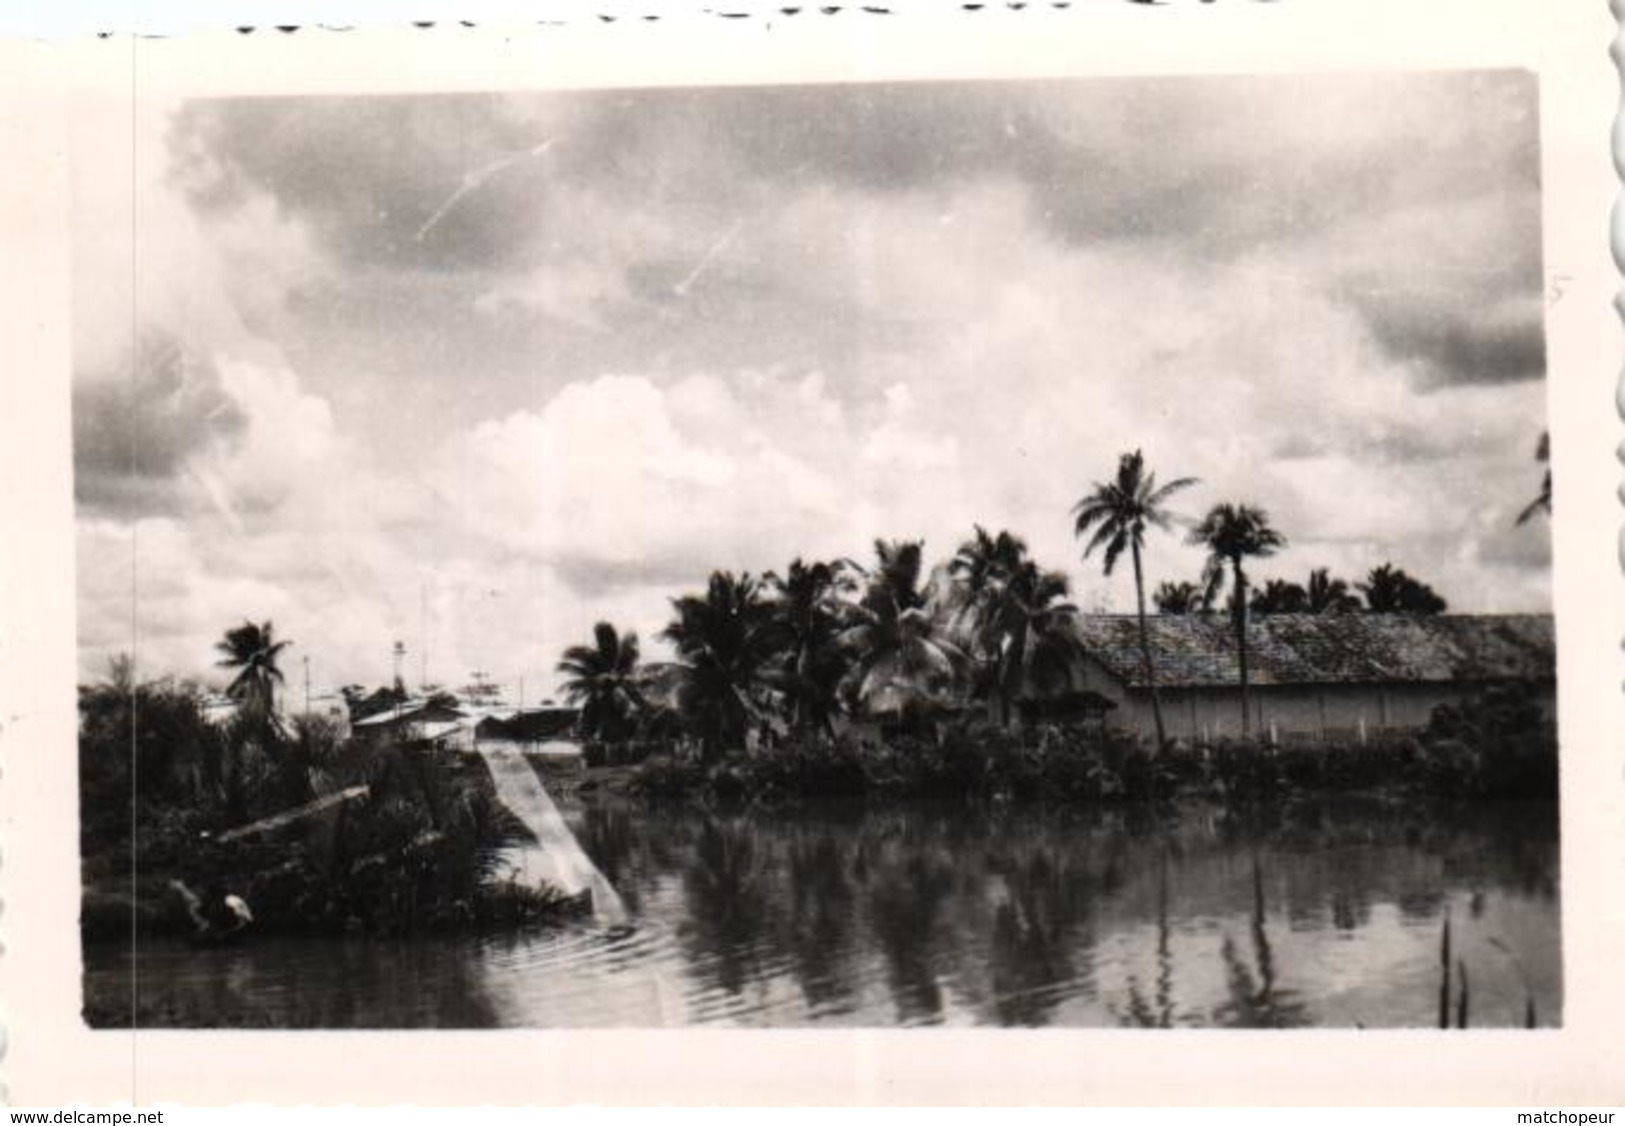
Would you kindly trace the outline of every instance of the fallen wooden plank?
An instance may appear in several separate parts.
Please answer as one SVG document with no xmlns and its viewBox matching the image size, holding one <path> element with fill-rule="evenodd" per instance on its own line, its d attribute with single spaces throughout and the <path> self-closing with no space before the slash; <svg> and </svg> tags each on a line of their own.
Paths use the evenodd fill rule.
<svg viewBox="0 0 1625 1126">
<path fill-rule="evenodd" d="M 249 836 L 276 830 L 297 821 L 317 814 L 350 801 L 366 797 L 371 789 L 366 785 L 357 785 L 323 796 L 299 806 L 220 833 L 214 839 L 222 844 Z"/>
</svg>

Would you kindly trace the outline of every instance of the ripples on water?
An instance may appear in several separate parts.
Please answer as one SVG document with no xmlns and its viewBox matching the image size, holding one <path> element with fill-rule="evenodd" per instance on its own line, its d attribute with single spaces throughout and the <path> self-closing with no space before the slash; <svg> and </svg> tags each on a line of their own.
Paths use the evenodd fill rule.
<svg viewBox="0 0 1625 1126">
<path fill-rule="evenodd" d="M 520 935 L 402 940 L 266 938 L 232 950 L 143 945 L 138 986 L 148 1023 L 329 1027 L 652 1026 L 707 1023 L 735 1025 L 1432 1026 L 1437 1022 L 1440 928 L 1450 914 L 1454 952 L 1470 973 L 1472 1025 L 1520 1025 L 1532 998 L 1540 1024 L 1557 1024 L 1561 1008 L 1557 820 L 1549 806 L 1447 809 L 1304 806 L 1253 819 L 1204 810 L 1172 814 L 914 805 L 881 809 L 827 805 L 731 816 L 607 806 L 568 811 L 571 829 L 624 898 L 632 926 L 614 930 L 586 923 Z M 86 951 L 88 993 L 128 995 L 133 977 L 127 950 L 93 946 Z"/>
</svg>

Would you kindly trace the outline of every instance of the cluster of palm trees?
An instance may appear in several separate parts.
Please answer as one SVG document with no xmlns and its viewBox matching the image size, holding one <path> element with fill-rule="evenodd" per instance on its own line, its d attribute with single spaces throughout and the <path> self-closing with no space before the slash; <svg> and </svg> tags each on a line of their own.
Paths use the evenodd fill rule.
<svg viewBox="0 0 1625 1126">
<path fill-rule="evenodd" d="M 1247 609 L 1254 615 L 1293 614 L 1393 613 L 1438 614 L 1448 610 L 1448 602 L 1427 584 L 1388 562 L 1371 570 L 1363 580 L 1353 584 L 1331 575 L 1325 567 L 1311 571 L 1305 583 L 1275 578 L 1252 590 Z M 1212 600 L 1203 586 L 1190 582 L 1164 582 L 1152 596 L 1159 613 L 1167 615 L 1205 614 L 1213 609 Z M 1226 606 L 1227 611 L 1234 613 L 1234 604 Z"/>
<path fill-rule="evenodd" d="M 1000 725 L 1015 722 L 1021 701 L 1065 690 L 1081 648 L 1065 574 L 1038 565 L 1020 536 L 977 526 L 945 565 L 926 571 L 921 541 L 876 541 L 872 562 L 795 560 L 783 574 L 712 573 L 704 592 L 673 599 L 674 618 L 661 634 L 675 649 L 675 661 L 641 666 L 638 638 L 603 622 L 595 627 L 593 644 L 569 648 L 560 663 L 566 697 L 581 707 L 587 735 L 606 740 L 622 739 L 652 722 L 677 723 L 696 738 L 707 755 L 744 743 L 748 731 L 832 732 L 837 715 L 911 717 L 977 700 Z M 1073 509 L 1074 529 L 1088 557 L 1100 551 L 1107 576 L 1126 553 L 1133 566 L 1142 660 L 1160 742 L 1165 738 L 1147 620 L 1144 559 L 1149 532 L 1173 528 L 1168 500 L 1197 482 L 1184 477 L 1159 485 L 1139 450 L 1120 456 L 1114 477 L 1094 487 Z M 1188 601 L 1208 605 L 1228 582 L 1234 606 L 1247 605 L 1247 560 L 1273 554 L 1286 543 L 1261 508 L 1222 502 L 1191 527 L 1188 539 L 1209 551 L 1202 587 Z M 1248 691 L 1244 614 L 1235 615 L 1244 702 Z"/>
<path fill-rule="evenodd" d="M 782 574 L 712 573 L 704 592 L 673 599 L 673 618 L 661 634 L 675 650 L 674 662 L 640 666 L 638 638 L 605 622 L 596 625 L 594 643 L 568 649 L 559 664 L 566 696 L 581 707 L 583 728 L 592 737 L 612 741 L 648 725 L 678 720 L 709 756 L 744 743 L 748 732 L 832 733 L 838 714 L 887 714 L 904 718 L 952 705 L 971 688 L 1007 723 L 1021 694 L 1063 681 L 1075 635 L 1065 626 L 1076 608 L 1065 602 L 1066 579 L 1037 567 L 1018 538 L 979 529 L 947 566 L 927 575 L 920 541 L 876 541 L 873 562 L 794 560 Z"/>
<path fill-rule="evenodd" d="M 838 715 L 890 716 L 902 721 L 980 701 L 991 719 L 1007 727 L 1016 720 L 1022 701 L 1069 688 L 1080 646 L 1066 575 L 1040 567 L 1019 535 L 976 527 L 949 561 L 927 571 L 921 541 L 876 540 L 872 562 L 795 560 L 780 574 L 712 573 L 704 591 L 673 599 L 673 619 L 661 633 L 675 651 L 674 661 L 643 664 L 637 635 L 600 621 L 589 644 L 570 647 L 559 662 L 565 696 L 580 707 L 585 734 L 606 742 L 685 730 L 709 756 L 744 743 L 748 733 L 833 733 Z M 1234 624 L 1244 733 L 1251 713 L 1247 614 L 1355 612 L 1362 606 L 1348 583 L 1319 568 L 1304 585 L 1276 579 L 1253 591 L 1247 567 L 1287 545 L 1264 509 L 1223 501 L 1188 526 L 1187 542 L 1207 549 L 1200 582 L 1163 582 L 1153 596 L 1159 614 L 1207 613 L 1228 586 L 1227 610 Z M 1169 500 L 1198 482 L 1188 476 L 1159 484 L 1139 450 L 1120 455 L 1114 476 L 1096 484 L 1071 510 L 1085 559 L 1099 553 L 1108 578 L 1126 554 L 1132 564 L 1141 662 L 1159 744 L 1166 741 L 1147 609 L 1145 560 L 1150 532 L 1173 530 Z M 274 693 L 283 678 L 276 659 L 289 643 L 276 640 L 271 623 L 243 622 L 220 641 L 221 665 L 236 670 L 227 694 L 238 700 L 251 732 L 268 743 L 278 738 Z M 1371 612 L 1442 613 L 1445 600 L 1404 571 L 1384 563 L 1357 586 Z"/>
</svg>

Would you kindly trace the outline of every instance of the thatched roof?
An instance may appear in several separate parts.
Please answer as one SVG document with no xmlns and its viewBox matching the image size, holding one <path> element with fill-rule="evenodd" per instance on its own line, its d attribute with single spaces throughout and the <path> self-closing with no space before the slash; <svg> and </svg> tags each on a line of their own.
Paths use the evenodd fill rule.
<svg viewBox="0 0 1625 1126">
<path fill-rule="evenodd" d="M 1555 642 L 1551 615 L 1424 615 L 1353 613 L 1254 615 L 1248 624 L 1249 681 L 1261 685 L 1462 682 L 1555 679 Z M 1225 614 L 1157 615 L 1147 619 L 1157 685 L 1172 687 L 1230 687 L 1240 682 L 1233 624 Z M 1131 615 L 1079 615 L 1076 626 L 1086 648 L 1115 677 L 1131 687 L 1142 687 L 1144 681 L 1136 618 Z"/>
</svg>

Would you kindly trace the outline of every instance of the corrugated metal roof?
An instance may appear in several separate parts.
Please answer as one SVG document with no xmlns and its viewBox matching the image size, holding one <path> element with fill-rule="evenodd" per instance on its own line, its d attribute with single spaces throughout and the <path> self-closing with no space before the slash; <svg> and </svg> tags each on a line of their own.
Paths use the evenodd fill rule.
<svg viewBox="0 0 1625 1126">
<path fill-rule="evenodd" d="M 1249 680 L 1255 684 L 1303 684 L 1485 681 L 1504 679 L 1555 679 L 1555 629 L 1551 615 L 1418 615 L 1353 613 L 1320 615 L 1294 614 L 1251 616 L 1248 627 Z M 1147 623 L 1157 684 L 1172 687 L 1229 686 L 1240 683 L 1233 625 L 1226 615 L 1152 615 Z M 1076 627 L 1087 649 L 1119 680 L 1138 688 L 1144 681 L 1137 622 L 1133 615 L 1078 615 Z"/>
</svg>

